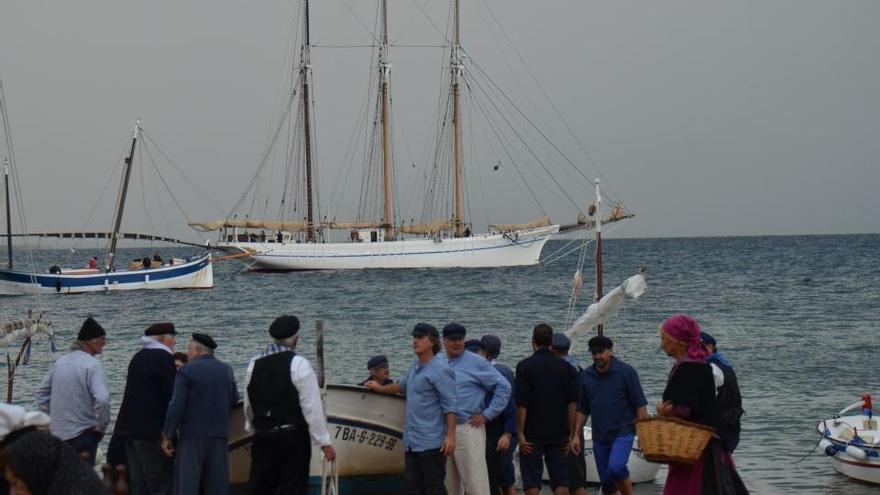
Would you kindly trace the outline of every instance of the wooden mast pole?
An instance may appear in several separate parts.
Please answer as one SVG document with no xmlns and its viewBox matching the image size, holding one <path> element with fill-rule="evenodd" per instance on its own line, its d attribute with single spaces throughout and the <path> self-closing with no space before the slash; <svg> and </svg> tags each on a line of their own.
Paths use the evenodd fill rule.
<svg viewBox="0 0 880 495">
<path fill-rule="evenodd" d="M 5 195 L 6 211 L 7 241 L 8 263 L 8 269 L 13 269 L 13 256 L 12 235 L 11 204 L 9 186 L 9 168 L 8 159 L 4 159 L 4 173 Z"/>
<path fill-rule="evenodd" d="M 309 1 L 304 0 L 304 35 L 301 56 L 300 74 L 302 89 L 303 122 L 305 161 L 307 221 L 307 241 L 315 242 L 313 186 L 313 166 L 311 134 L 310 97 L 310 88 L 309 81 L 311 72 L 310 55 Z"/>
<path fill-rule="evenodd" d="M 596 251 L 595 255 L 596 263 L 596 301 L 600 300 L 603 295 L 603 279 L 602 256 L 602 224 L 601 211 L 602 199 L 600 191 L 600 182 L 598 178 L 595 180 L 596 192 L 596 218 L 595 222 L 596 228 Z M 597 332 L 599 336 L 603 336 L 603 325 L 597 325 Z"/>
<path fill-rule="evenodd" d="M 125 160 L 125 165 L 118 205 L 117 206 L 113 229 L 111 233 L 110 244 L 104 269 L 108 272 L 112 271 L 117 244 L 127 193 L 132 168 L 133 158 L 140 129 L 140 120 L 137 120 L 134 128 L 129 155 Z"/>
<path fill-rule="evenodd" d="M 390 138 L 389 127 L 390 115 L 389 92 L 389 83 L 391 66 L 388 60 L 389 45 L 388 40 L 388 23 L 387 0 L 382 0 L 381 6 L 382 12 L 382 46 L 380 50 L 379 64 L 381 93 L 382 102 L 381 115 L 383 146 L 384 203 L 385 240 L 393 240 L 393 232 L 392 177 L 390 149 Z"/>
<path fill-rule="evenodd" d="M 460 79 L 463 69 L 460 58 L 459 0 L 454 0 L 454 23 L 453 44 L 451 52 L 451 64 L 453 107 L 452 121 L 453 125 L 453 149 L 455 168 L 455 216 L 454 221 L 456 237 L 462 237 L 463 233 L 463 178 L 461 152 L 460 107 Z"/>
</svg>

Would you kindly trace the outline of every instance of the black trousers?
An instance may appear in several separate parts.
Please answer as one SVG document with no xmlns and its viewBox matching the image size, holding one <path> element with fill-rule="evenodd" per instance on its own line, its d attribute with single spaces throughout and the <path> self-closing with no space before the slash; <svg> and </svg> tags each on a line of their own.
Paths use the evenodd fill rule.
<svg viewBox="0 0 880 495">
<path fill-rule="evenodd" d="M 439 449 L 420 452 L 406 451 L 405 456 L 405 467 L 404 478 L 406 495 L 448 495 L 445 485 L 446 465 L 446 458 Z"/>
<path fill-rule="evenodd" d="M 505 455 L 497 450 L 497 444 L 502 433 L 495 431 L 491 431 L 487 427 L 486 450 L 486 461 L 491 495 L 499 495 L 502 488 L 502 475 L 505 459 Z"/>
<path fill-rule="evenodd" d="M 308 491 L 309 468 L 311 456 L 311 443 L 307 429 L 269 432 L 257 432 L 254 436 L 250 475 L 250 492 L 255 495 L 305 495 Z"/>
</svg>

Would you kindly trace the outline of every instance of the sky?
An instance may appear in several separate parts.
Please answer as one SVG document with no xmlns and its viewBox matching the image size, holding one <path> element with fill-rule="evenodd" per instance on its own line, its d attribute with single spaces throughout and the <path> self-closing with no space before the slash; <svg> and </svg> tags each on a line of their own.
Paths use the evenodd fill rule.
<svg viewBox="0 0 880 495">
<path fill-rule="evenodd" d="M 607 235 L 644 237 L 851 233 L 880 232 L 880 63 L 880 38 L 875 34 L 880 4 L 874 0 L 830 2 L 820 0 L 615 2 L 585 1 L 463 0 L 462 45 L 509 95 L 524 96 L 526 109 L 542 108 L 533 117 L 588 176 L 603 176 L 603 187 L 637 216 Z M 137 117 L 158 145 L 195 185 L 171 168 L 164 175 L 188 219 L 221 219 L 237 200 L 256 169 L 275 124 L 290 68 L 295 1 L 157 0 L 148 2 L 83 0 L 76 2 L 5 0 L 0 17 L 0 71 L 30 231 L 74 230 L 109 227 L 117 183 L 113 174 Z M 376 3 L 350 0 L 313 1 L 312 25 L 321 195 L 330 214 L 350 215 L 359 172 L 347 175 L 343 166 L 370 70 L 370 49 L 330 47 L 368 44 Z M 437 100 L 447 4 L 439 0 L 390 0 L 392 79 L 399 196 L 413 196 L 408 176 L 421 174 Z M 149 191 L 163 187 L 154 178 L 134 181 L 123 230 L 148 231 L 196 239 L 172 201 Z M 528 221 L 541 215 L 524 195 L 478 188 L 487 182 L 512 182 L 514 169 L 505 162 L 494 176 L 489 162 L 469 164 L 481 174 L 469 187 L 471 209 L 491 221 Z M 573 206 L 548 192 L 540 198 L 554 222 L 572 221 Z M 577 202 L 590 203 L 592 191 L 583 190 Z M 540 85 L 519 64 L 523 61 Z"/>
</svg>

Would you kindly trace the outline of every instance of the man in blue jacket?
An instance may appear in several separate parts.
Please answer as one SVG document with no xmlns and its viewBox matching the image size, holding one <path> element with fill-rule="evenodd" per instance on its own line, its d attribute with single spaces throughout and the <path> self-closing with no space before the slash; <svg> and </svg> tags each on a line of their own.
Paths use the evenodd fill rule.
<svg viewBox="0 0 880 495">
<path fill-rule="evenodd" d="M 114 439 L 122 442 L 127 464 L 132 495 L 171 495 L 173 485 L 173 462 L 163 453 L 160 441 L 168 407 L 172 395 L 176 372 L 173 356 L 176 332 L 173 323 L 157 323 L 147 328 L 141 338 L 143 348 L 135 354 L 129 364 L 125 391 L 114 429 Z"/>
<path fill-rule="evenodd" d="M 229 432 L 229 412 L 239 399 L 239 395 L 232 368 L 214 357 L 215 341 L 207 334 L 193 333 L 188 346 L 189 363 L 178 371 L 175 381 L 173 395 L 167 412 L 163 435 L 162 447 L 168 457 L 176 453 L 175 476 L 176 493 L 186 495 L 199 493 L 200 481 L 205 493 L 213 495 L 227 495 L 229 490 L 227 445 Z M 172 441 L 178 439 L 176 451 L 172 446 Z"/>
</svg>

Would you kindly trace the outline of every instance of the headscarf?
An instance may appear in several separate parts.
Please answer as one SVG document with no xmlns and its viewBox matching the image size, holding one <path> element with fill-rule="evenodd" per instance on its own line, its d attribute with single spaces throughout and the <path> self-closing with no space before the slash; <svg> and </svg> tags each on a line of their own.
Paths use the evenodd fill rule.
<svg viewBox="0 0 880 495">
<path fill-rule="evenodd" d="M 49 433 L 41 431 L 31 431 L 18 438 L 5 447 L 9 465 L 18 477 L 22 479 L 33 495 L 81 495 L 102 493 L 102 485 L 94 470 L 79 458 L 77 454 L 71 447 Z"/>
<path fill-rule="evenodd" d="M 683 314 L 677 314 L 665 320 L 661 326 L 662 331 L 675 340 L 687 344 L 686 355 L 679 361 L 688 361 L 705 363 L 708 357 L 708 353 L 703 346 L 701 340 L 701 331 L 698 323 L 690 316 Z"/>
</svg>

